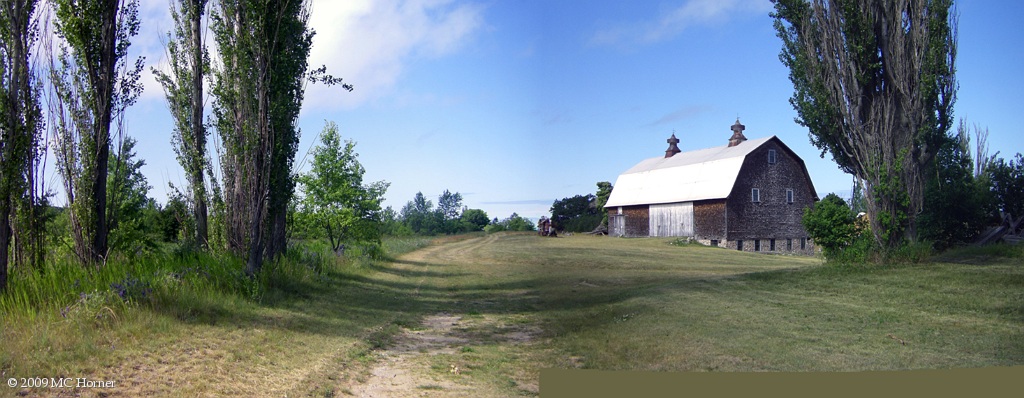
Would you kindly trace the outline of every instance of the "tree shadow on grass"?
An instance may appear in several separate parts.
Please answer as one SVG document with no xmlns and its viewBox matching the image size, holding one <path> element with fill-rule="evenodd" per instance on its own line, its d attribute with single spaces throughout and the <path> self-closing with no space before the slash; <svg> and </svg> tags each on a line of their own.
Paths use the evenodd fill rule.
<svg viewBox="0 0 1024 398">
<path fill-rule="evenodd" d="M 390 262 L 375 262 L 364 265 L 370 272 L 336 269 L 326 270 L 318 281 L 284 279 L 269 291 L 262 293 L 262 300 L 258 305 L 236 296 L 223 302 L 209 299 L 194 300 L 170 298 L 154 309 L 185 322 L 243 328 L 252 327 L 337 336 L 363 336 L 371 329 L 387 323 L 415 324 L 424 317 L 442 312 L 504 316 L 516 314 L 533 315 L 554 323 L 561 317 L 570 317 L 581 327 L 597 326 L 614 319 L 589 316 L 606 308 L 637 299 L 652 298 L 665 294 L 666 289 L 701 289 L 707 281 L 721 276 L 667 275 L 663 272 L 644 274 L 642 269 L 623 277 L 622 270 L 588 269 L 584 276 L 549 265 L 508 265 L 511 272 L 492 281 L 481 278 L 465 280 L 474 276 L 454 264 L 398 259 Z"/>
</svg>

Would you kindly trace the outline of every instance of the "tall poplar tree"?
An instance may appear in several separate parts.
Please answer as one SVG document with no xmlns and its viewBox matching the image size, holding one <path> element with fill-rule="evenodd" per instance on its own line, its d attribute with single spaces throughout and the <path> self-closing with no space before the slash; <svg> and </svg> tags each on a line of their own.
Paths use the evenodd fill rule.
<svg viewBox="0 0 1024 398">
<path fill-rule="evenodd" d="M 952 123 L 956 89 L 955 70 L 957 21 L 951 0 L 775 0 L 775 28 L 784 45 L 779 59 L 788 67 L 795 91 L 790 101 L 798 113 L 797 122 L 809 129 L 811 142 L 824 153 L 829 153 L 842 170 L 864 180 L 867 209 L 876 243 L 884 247 L 894 247 L 907 240 L 916 240 L 916 219 L 923 207 L 924 173 L 945 140 Z"/>
<path fill-rule="evenodd" d="M 223 174 L 228 246 L 232 251 L 247 258 L 246 272 L 251 275 L 258 273 L 265 258 L 272 258 L 284 252 L 288 202 L 294 193 L 295 181 L 291 171 L 299 137 L 297 119 L 302 103 L 306 81 L 321 81 L 330 85 L 342 80 L 325 75 L 325 68 L 308 71 L 308 58 L 314 32 L 308 28 L 309 1 L 279 0 L 220 0 L 212 14 L 214 35 L 220 54 L 221 65 L 213 71 L 214 122 L 224 144 L 220 162 Z"/>
<path fill-rule="evenodd" d="M 92 1 L 52 0 L 56 32 L 63 41 L 58 43 L 59 55 L 52 60 L 50 80 L 56 95 L 50 99 L 50 112 L 57 139 L 57 153 L 58 169 L 63 178 L 70 209 L 76 252 L 83 263 L 101 263 L 108 254 L 107 178 L 110 155 L 112 125 L 123 116 L 124 111 L 136 101 L 142 90 L 139 80 L 145 59 L 139 56 L 132 65 L 128 58 L 129 39 L 139 33 L 138 0 L 96 0 Z"/>
<path fill-rule="evenodd" d="M 30 62 L 30 52 L 38 37 L 36 14 L 37 0 L 6 0 L 0 3 L 0 292 L 6 288 L 8 264 L 13 233 L 12 225 L 18 203 L 23 203 L 26 198 L 30 209 L 34 208 L 33 182 L 26 177 L 33 173 L 32 167 L 42 126 L 38 88 Z"/>
<path fill-rule="evenodd" d="M 203 121 L 203 79 L 210 67 L 202 34 L 202 22 L 208 0 L 175 0 L 171 6 L 171 14 L 174 21 L 174 29 L 168 34 L 167 51 L 170 69 L 168 73 L 155 69 L 153 71 L 164 90 L 174 122 L 172 142 L 178 160 L 185 171 L 191 193 L 191 208 L 196 228 L 195 242 L 205 248 L 208 243 L 208 198 L 204 173 L 210 165 L 206 150 L 207 134 Z"/>
</svg>

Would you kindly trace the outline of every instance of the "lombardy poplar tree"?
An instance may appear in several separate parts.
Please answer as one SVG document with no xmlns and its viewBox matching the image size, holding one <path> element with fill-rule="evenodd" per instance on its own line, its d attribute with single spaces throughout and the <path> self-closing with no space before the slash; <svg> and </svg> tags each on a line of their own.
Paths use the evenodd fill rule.
<svg viewBox="0 0 1024 398">
<path fill-rule="evenodd" d="M 309 72 L 307 68 L 313 33 L 308 27 L 309 2 L 290 0 L 220 0 L 212 14 L 214 35 L 220 54 L 221 65 L 213 71 L 214 122 L 224 144 L 221 162 L 224 181 L 224 198 L 228 245 L 230 250 L 247 258 L 246 272 L 251 276 L 260 271 L 264 258 L 272 258 L 284 252 L 286 244 L 287 205 L 294 192 L 295 181 L 291 171 L 299 137 L 297 122 L 307 80 L 336 84 L 342 80 L 325 75 L 325 67 Z"/>
<path fill-rule="evenodd" d="M 829 153 L 842 170 L 863 179 L 866 186 L 867 209 L 876 243 L 891 248 L 916 238 L 916 218 L 923 208 L 924 173 L 942 144 L 953 122 L 953 107 L 957 85 L 955 80 L 956 32 L 957 21 L 951 0 L 775 0 L 775 27 L 784 44 L 779 58 L 790 70 L 790 77 L 795 89 L 790 101 L 798 113 L 797 123 L 809 128 L 811 142 L 824 153 Z"/>
<path fill-rule="evenodd" d="M 107 179 L 111 142 L 111 127 L 136 100 L 143 89 L 139 79 L 145 58 L 138 57 L 132 65 L 127 58 L 130 38 L 136 35 L 139 28 L 137 0 L 98 0 L 92 1 L 52 0 L 56 32 L 63 41 L 56 44 L 60 54 L 51 58 L 50 80 L 54 94 L 49 100 L 51 122 L 56 138 L 58 170 L 62 175 L 70 211 L 76 254 L 83 263 L 100 263 L 106 258 L 108 250 Z"/>
<path fill-rule="evenodd" d="M 29 212 L 35 211 L 32 175 L 32 167 L 42 129 L 41 112 L 38 87 L 30 63 L 30 50 L 36 42 L 38 31 L 37 22 L 34 18 L 38 0 L 6 0 L 0 3 L 0 292 L 6 288 L 9 251 L 14 233 L 12 226 L 18 203 L 28 203 Z M 35 223 L 31 213 L 29 222 Z"/>
<path fill-rule="evenodd" d="M 153 73 L 163 87 L 174 122 L 174 129 L 172 133 L 172 143 L 179 162 L 185 171 L 191 193 L 191 203 L 192 216 L 195 222 L 195 243 L 205 248 L 208 243 L 208 198 L 204 174 L 210 165 L 206 150 L 207 134 L 203 121 L 203 79 L 209 68 L 209 62 L 202 36 L 202 22 L 208 0 L 177 0 L 172 2 L 170 9 L 174 24 L 173 30 L 168 35 L 167 50 L 170 71 L 166 72 L 154 68 Z"/>
</svg>

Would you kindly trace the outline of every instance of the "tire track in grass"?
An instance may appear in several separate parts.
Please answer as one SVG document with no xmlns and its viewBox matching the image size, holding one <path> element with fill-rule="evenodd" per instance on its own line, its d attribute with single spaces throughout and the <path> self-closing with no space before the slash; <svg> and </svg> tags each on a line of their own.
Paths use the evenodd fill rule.
<svg viewBox="0 0 1024 398">
<path fill-rule="evenodd" d="M 525 324 L 508 324 L 497 317 L 487 316 L 470 316 L 453 311 L 443 311 L 426 315 L 415 330 L 403 327 L 390 346 L 376 351 L 377 361 L 365 382 L 351 388 L 352 395 L 363 397 L 411 397 L 430 396 L 434 397 L 495 396 L 508 394 L 488 380 L 478 380 L 479 374 L 467 364 L 454 359 L 464 352 L 474 352 L 472 347 L 490 344 L 505 345 L 520 350 L 529 345 L 540 332 L 540 328 Z M 402 270 L 413 267 L 422 272 L 415 284 L 413 296 L 418 297 L 428 278 L 437 278 L 429 275 L 435 265 L 456 266 L 472 260 L 478 251 L 500 238 L 496 235 L 482 237 L 428 248 L 407 254 L 391 265 Z M 538 385 L 528 383 L 516 386 L 527 395 L 537 395 Z M 453 359 L 445 366 L 438 366 L 438 362 Z"/>
</svg>

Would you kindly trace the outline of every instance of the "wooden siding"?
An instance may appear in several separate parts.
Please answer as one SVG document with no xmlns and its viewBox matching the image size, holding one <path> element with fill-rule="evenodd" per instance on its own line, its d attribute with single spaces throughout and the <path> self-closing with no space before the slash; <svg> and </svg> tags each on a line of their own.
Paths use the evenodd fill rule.
<svg viewBox="0 0 1024 398">
<path fill-rule="evenodd" d="M 700 240 L 717 240 L 723 242 L 726 240 L 726 200 L 710 200 L 694 202 L 694 236 Z"/>
<path fill-rule="evenodd" d="M 770 141 L 760 148 L 750 153 L 745 160 L 731 194 L 726 203 L 728 209 L 726 219 L 728 241 L 745 240 L 743 251 L 754 251 L 754 240 L 763 240 L 761 251 L 768 251 L 768 239 L 784 240 L 789 239 L 798 240 L 807 236 L 800 221 L 805 208 L 814 204 L 816 195 L 799 160 L 789 151 L 784 149 L 774 141 Z M 755 188 L 760 190 L 760 202 L 752 202 L 750 191 Z M 776 150 L 776 163 L 772 164 L 768 162 L 768 150 Z M 793 192 L 794 198 L 793 204 L 787 202 L 787 192 L 790 188 Z M 776 251 L 781 251 L 777 244 Z M 793 251 L 800 251 L 796 246 Z"/>
<path fill-rule="evenodd" d="M 632 237 L 644 237 L 649 236 L 649 210 L 647 205 L 642 205 L 640 206 L 623 206 L 623 214 L 625 217 L 624 226 L 625 224 L 625 231 L 623 236 Z"/>
<path fill-rule="evenodd" d="M 650 236 L 664 237 L 681 236 L 693 236 L 694 232 L 693 217 L 694 219 L 694 208 L 692 202 L 685 202 L 681 203 L 663 204 L 650 205 L 649 210 L 649 230 Z"/>
</svg>

